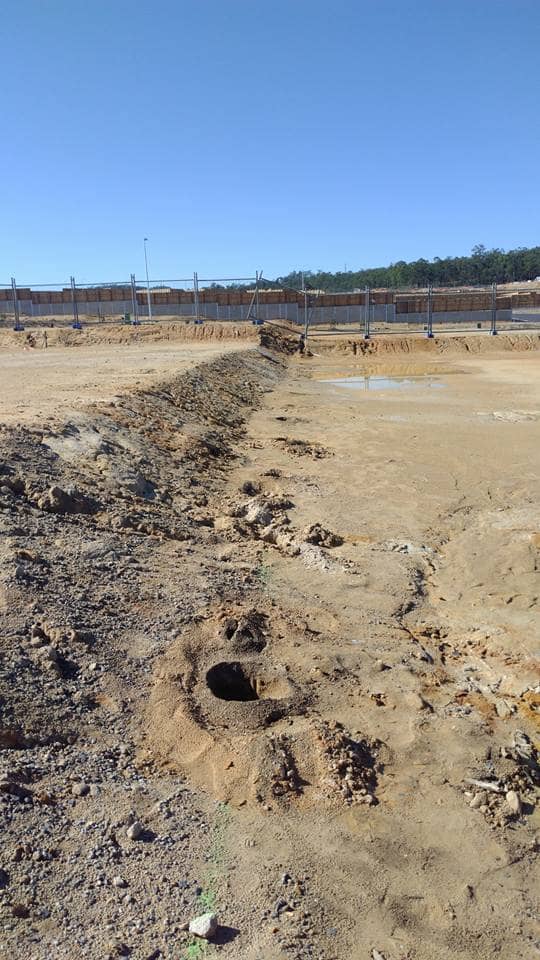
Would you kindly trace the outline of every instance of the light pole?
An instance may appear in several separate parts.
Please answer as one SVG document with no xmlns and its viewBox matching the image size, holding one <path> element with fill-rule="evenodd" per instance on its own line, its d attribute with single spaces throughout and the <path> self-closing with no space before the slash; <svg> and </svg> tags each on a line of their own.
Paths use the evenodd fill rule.
<svg viewBox="0 0 540 960">
<path fill-rule="evenodd" d="M 145 265 L 146 275 L 147 290 L 148 312 L 149 321 L 152 321 L 152 316 L 151 297 L 149 281 L 148 264 L 147 253 L 147 249 L 146 245 L 149 239 L 145 237 L 143 242 L 144 248 Z"/>
</svg>

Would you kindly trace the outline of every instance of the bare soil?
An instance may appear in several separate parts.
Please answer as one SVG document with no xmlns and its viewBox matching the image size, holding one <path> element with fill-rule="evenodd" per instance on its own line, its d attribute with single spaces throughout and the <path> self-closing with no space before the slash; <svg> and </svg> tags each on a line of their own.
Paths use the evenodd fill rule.
<svg viewBox="0 0 540 960">
<path fill-rule="evenodd" d="M 534 957 L 540 948 L 537 917 L 539 640 L 540 339 L 534 336 L 440 340 L 310 340 L 310 357 L 284 351 L 285 333 L 265 330 L 262 353 L 253 347 L 139 384 L 129 345 L 118 348 L 114 399 L 103 389 L 68 414 L 63 389 L 50 387 L 59 404 L 45 421 L 26 411 L 3 428 L 0 470 L 2 665 L 0 810 L 4 818 L 0 901 L 6 956 L 183 958 L 222 955 L 250 960 L 433 960 Z M 356 390 L 322 381 L 362 375 L 419 378 L 396 390 Z M 205 909 L 216 910 L 221 926 L 213 943 L 195 941 L 182 926 Z M 122 355 L 126 358 L 129 390 L 121 386 Z M 142 826 L 139 840 L 127 835 L 134 821 Z"/>
<path fill-rule="evenodd" d="M 247 341 L 256 339 L 256 329 L 250 324 L 222 324 L 208 323 L 198 326 L 181 323 L 155 323 L 137 327 L 103 324 L 85 327 L 80 331 L 65 327 L 41 328 L 29 332 L 0 331 L 0 375 L 2 384 L 0 413 L 3 423 L 40 422 L 64 409 L 65 414 L 91 403 L 107 403 L 127 390 L 145 387 L 164 378 L 177 375 L 195 364 L 245 346 Z"/>
</svg>

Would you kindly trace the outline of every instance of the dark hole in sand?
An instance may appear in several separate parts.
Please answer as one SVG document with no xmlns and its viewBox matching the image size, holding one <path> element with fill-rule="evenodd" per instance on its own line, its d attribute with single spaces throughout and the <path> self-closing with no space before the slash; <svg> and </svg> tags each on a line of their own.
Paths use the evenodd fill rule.
<svg viewBox="0 0 540 960">
<path fill-rule="evenodd" d="M 228 640 L 232 639 L 238 628 L 238 623 L 236 619 L 231 619 L 226 623 L 225 628 L 225 635 Z"/>
<path fill-rule="evenodd" d="M 240 662 L 221 662 L 212 667 L 206 674 L 207 685 L 212 693 L 219 699 L 230 701 L 254 701 L 259 699 L 254 682 Z"/>
</svg>

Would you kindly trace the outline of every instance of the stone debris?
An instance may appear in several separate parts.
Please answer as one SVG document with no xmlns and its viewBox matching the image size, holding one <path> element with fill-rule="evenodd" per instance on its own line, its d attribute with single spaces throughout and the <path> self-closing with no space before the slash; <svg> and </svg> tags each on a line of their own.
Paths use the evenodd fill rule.
<svg viewBox="0 0 540 960">
<path fill-rule="evenodd" d="M 512 715 L 515 710 L 515 706 L 511 704 L 507 701 L 500 698 L 495 700 L 495 706 L 496 712 L 499 718 L 503 719 L 507 719 Z"/>
<path fill-rule="evenodd" d="M 270 740 L 273 751 L 273 765 L 271 779 L 271 791 L 273 796 L 277 798 L 285 798 L 300 793 L 299 780 L 293 756 L 289 739 L 286 734 L 281 734 L 276 737 L 272 736 Z"/>
<path fill-rule="evenodd" d="M 315 459 L 321 459 L 332 455 L 331 452 L 320 444 L 315 442 L 311 442 L 295 438 L 285 437 L 278 437 L 273 441 L 295 457 L 306 456 Z"/>
<path fill-rule="evenodd" d="M 472 809 L 478 809 L 483 806 L 487 804 L 487 793 L 482 791 L 475 794 L 469 804 Z"/>
<path fill-rule="evenodd" d="M 317 725 L 317 739 L 322 749 L 327 772 L 323 782 L 328 786 L 332 794 L 338 793 L 347 804 L 362 803 L 369 805 L 377 804 L 375 793 L 377 782 L 378 765 L 376 760 L 379 744 L 366 739 L 354 740 L 339 722 L 335 721 L 320 721 Z"/>
<path fill-rule="evenodd" d="M 319 523 L 315 523 L 306 528 L 303 533 L 303 540 L 308 543 L 317 545 L 329 549 L 342 545 L 344 541 L 341 536 L 330 531 L 324 527 Z"/>
<path fill-rule="evenodd" d="M 523 815 L 524 802 L 534 810 L 540 785 L 540 768 L 538 764 L 538 755 L 533 743 L 526 734 L 519 730 L 514 732 L 512 746 L 504 746 L 499 749 L 498 756 L 489 758 L 486 763 L 486 767 L 489 771 L 489 777 L 483 778 L 470 777 L 464 779 L 464 792 L 470 808 L 479 810 L 493 827 L 504 827 L 510 821 Z M 468 789 L 469 785 L 476 788 L 472 796 Z"/>
<path fill-rule="evenodd" d="M 255 500 L 247 505 L 243 514 L 246 523 L 254 525 L 265 526 L 271 522 L 273 516 L 267 504 L 263 500 L 262 502 Z"/>
<path fill-rule="evenodd" d="M 80 783 L 75 783 L 72 787 L 71 793 L 72 791 L 73 796 L 78 797 L 83 797 L 90 793 L 90 787 L 85 783 Z"/>
<path fill-rule="evenodd" d="M 53 485 L 41 496 L 37 497 L 37 505 L 40 509 L 61 514 L 88 514 L 95 513 L 98 508 L 98 504 L 90 497 L 82 493 L 74 487 L 69 487 L 65 490 L 58 486 Z"/>
</svg>

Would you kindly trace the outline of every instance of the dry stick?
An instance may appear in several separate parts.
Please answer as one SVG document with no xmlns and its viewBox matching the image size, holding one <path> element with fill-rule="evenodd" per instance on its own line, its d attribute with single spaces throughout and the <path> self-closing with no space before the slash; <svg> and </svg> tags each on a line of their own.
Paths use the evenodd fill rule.
<svg viewBox="0 0 540 960">
<path fill-rule="evenodd" d="M 497 793 L 502 793 L 504 789 L 497 784 L 491 782 L 473 779 L 469 778 L 465 778 L 464 782 L 471 785 L 487 790 Z"/>
</svg>

